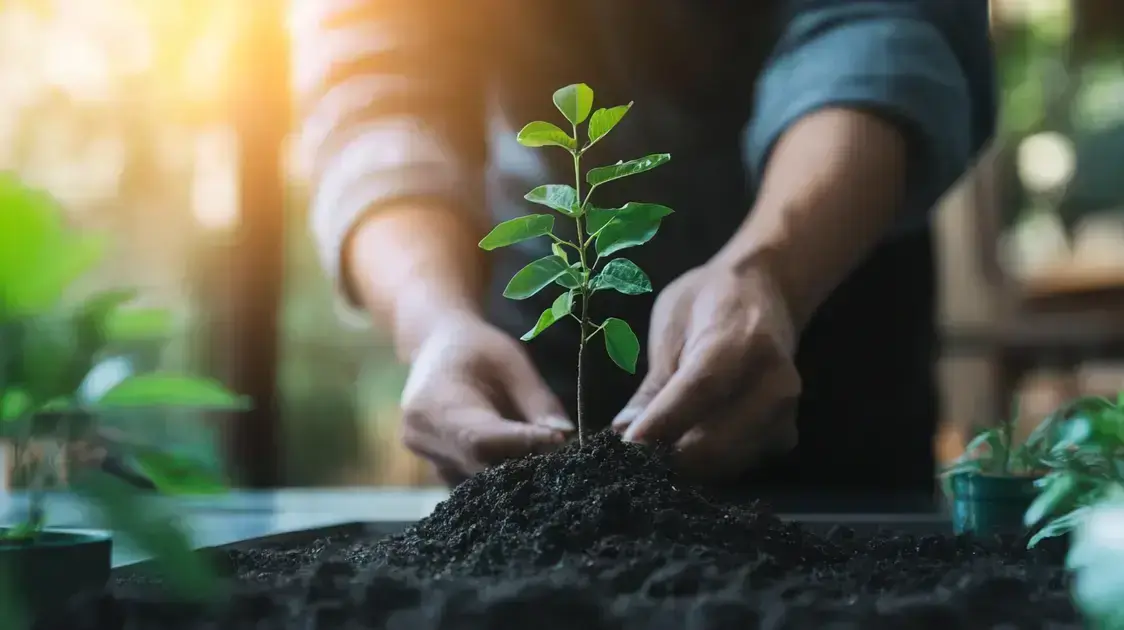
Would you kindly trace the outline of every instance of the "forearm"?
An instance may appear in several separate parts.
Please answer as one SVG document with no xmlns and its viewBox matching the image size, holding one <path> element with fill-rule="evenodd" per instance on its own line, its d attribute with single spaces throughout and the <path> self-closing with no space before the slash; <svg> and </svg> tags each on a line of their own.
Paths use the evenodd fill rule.
<svg viewBox="0 0 1124 630">
<path fill-rule="evenodd" d="M 355 230 L 344 252 L 344 273 L 350 287 L 377 324 L 391 332 L 397 353 L 401 360 L 410 362 L 418 347 L 439 323 L 450 316 L 479 315 L 488 274 L 486 260 L 477 244 L 486 230 L 469 214 L 441 209 L 403 205 L 381 209 L 362 222 Z"/>
<path fill-rule="evenodd" d="M 754 208 L 736 234 L 714 260 L 740 271 L 755 269 L 766 270 L 784 298 L 798 329 L 803 326 L 822 302 L 889 230 L 902 209 L 907 171 L 907 140 L 894 124 L 870 114 L 843 108 L 830 108 L 814 113 L 793 125 L 779 139 L 768 162 Z"/>
</svg>

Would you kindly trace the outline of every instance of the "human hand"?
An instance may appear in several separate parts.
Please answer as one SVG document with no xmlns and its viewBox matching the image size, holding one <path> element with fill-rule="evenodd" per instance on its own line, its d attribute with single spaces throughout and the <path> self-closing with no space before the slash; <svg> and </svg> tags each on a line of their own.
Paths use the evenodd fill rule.
<svg viewBox="0 0 1124 630">
<path fill-rule="evenodd" d="M 649 372 L 633 398 L 612 424 L 626 440 L 644 443 L 659 442 L 674 446 L 676 462 L 685 475 L 716 482 L 737 477 L 770 455 L 786 453 L 796 445 L 795 409 L 802 385 L 793 360 L 797 336 L 787 306 L 769 275 L 760 269 L 737 270 L 725 265 L 708 264 L 685 273 L 660 294 L 653 310 L 649 344 Z"/>
<path fill-rule="evenodd" d="M 457 483 L 486 468 L 512 458 L 548 451 L 562 444 L 574 429 L 562 405 L 543 381 L 525 351 L 514 339 L 474 315 L 453 315 L 438 324 L 420 346 L 413 362 L 403 394 L 403 442 L 409 449 L 432 462 L 448 483 Z"/>
</svg>

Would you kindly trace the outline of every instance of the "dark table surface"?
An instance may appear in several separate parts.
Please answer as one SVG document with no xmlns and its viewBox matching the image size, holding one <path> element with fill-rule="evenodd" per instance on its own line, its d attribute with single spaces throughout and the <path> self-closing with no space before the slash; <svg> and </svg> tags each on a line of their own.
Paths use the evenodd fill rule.
<svg viewBox="0 0 1124 630">
<path fill-rule="evenodd" d="M 215 497 L 160 499 L 181 516 L 199 547 L 217 546 L 275 534 L 357 522 L 384 523 L 408 523 L 428 515 L 448 493 L 443 489 L 364 488 L 304 489 L 296 488 L 262 492 L 238 491 Z M 899 497 L 855 497 L 854 496 L 790 497 L 771 501 L 784 516 L 819 526 L 828 526 L 839 523 L 855 526 L 876 525 L 926 532 L 947 527 L 947 519 L 931 500 Z M 71 529 L 92 529 L 97 527 L 96 513 L 75 496 L 64 494 L 51 494 L 48 499 L 49 526 Z M 19 520 L 27 511 L 26 495 L 0 493 L 0 524 Z M 144 560 L 144 555 L 122 543 L 115 543 L 114 566 L 122 566 Z"/>
</svg>

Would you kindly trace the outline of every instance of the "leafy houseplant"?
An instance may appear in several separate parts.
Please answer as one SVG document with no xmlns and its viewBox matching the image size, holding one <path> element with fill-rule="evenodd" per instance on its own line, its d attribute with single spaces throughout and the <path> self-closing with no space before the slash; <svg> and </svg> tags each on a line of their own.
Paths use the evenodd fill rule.
<svg viewBox="0 0 1124 630">
<path fill-rule="evenodd" d="M 581 162 L 583 155 L 607 134 L 625 117 L 633 103 L 593 111 L 594 93 L 585 83 L 563 87 L 553 94 L 553 103 L 570 124 L 571 133 L 547 121 L 530 122 L 517 134 L 518 143 L 528 147 L 558 147 L 572 155 L 575 185 L 550 184 L 537 187 L 525 195 L 525 199 L 555 211 L 574 221 L 575 239 L 569 240 L 553 233 L 555 216 L 539 213 L 500 222 L 478 245 L 488 251 L 547 235 L 553 241 L 552 254 L 529 263 L 512 277 L 502 294 L 509 299 L 528 299 L 553 283 L 566 290 L 542 313 L 534 327 L 520 338 L 529 341 L 557 322 L 570 316 L 579 323 L 577 371 L 577 415 L 579 442 L 585 434 L 582 399 L 582 368 L 585 349 L 598 333 L 603 333 L 607 355 L 622 369 L 635 374 L 640 342 L 627 322 L 611 316 L 595 326 L 590 320 L 589 302 L 597 291 L 612 290 L 631 296 L 652 291 L 650 279 L 638 266 L 626 258 L 609 259 L 598 273 L 599 264 L 621 250 L 647 243 L 654 237 L 662 220 L 673 211 L 659 204 L 631 202 L 620 208 L 596 208 L 589 202 L 595 189 L 607 183 L 657 168 L 670 160 L 670 154 L 655 154 L 625 162 L 593 168 L 586 173 L 584 195 Z M 588 119 L 586 143 L 580 141 L 578 127 Z M 578 259 L 571 263 L 570 254 Z"/>
<path fill-rule="evenodd" d="M 1093 506 L 1119 494 L 1124 484 L 1124 392 L 1114 401 L 1099 397 L 1083 397 L 1070 402 L 1047 419 L 1047 429 L 1054 434 L 1051 444 L 1037 456 L 1047 473 L 1038 483 L 1040 493 L 1024 516 L 1027 526 L 1041 525 L 1041 529 L 1031 541 L 1032 545 L 1045 538 L 1064 534 L 1074 530 Z"/>
<path fill-rule="evenodd" d="M 27 461 L 34 439 L 63 444 L 90 437 L 100 413 L 126 409 L 146 413 L 168 407 L 219 409 L 242 408 L 242 400 L 214 381 L 167 373 L 129 375 L 91 396 L 87 383 L 90 373 L 115 339 L 152 336 L 154 323 L 165 319 L 159 311 L 126 308 L 136 294 L 128 290 L 99 293 L 72 307 L 65 300 L 73 283 L 99 262 L 105 250 L 102 240 L 66 228 L 60 210 L 46 195 L 23 186 L 15 177 L 0 174 L 0 437 L 13 443 L 17 468 L 29 467 L 30 505 L 26 521 L 0 529 L 0 580 L 16 578 L 32 617 L 59 604 L 79 590 L 101 586 L 109 575 L 112 540 L 109 535 L 47 529 L 43 483 L 53 471 L 51 457 Z M 164 563 L 171 581 L 189 593 L 199 594 L 209 589 L 209 574 L 191 551 L 190 541 L 170 517 L 162 515 L 128 484 L 99 470 L 73 470 L 69 486 L 97 507 L 109 527 Z M 193 460 L 151 445 L 119 446 L 160 490 L 171 492 L 213 491 L 224 487 L 217 475 Z M 0 581 L 0 608 L 12 616 L 18 602 L 9 582 Z"/>
<path fill-rule="evenodd" d="M 993 427 L 980 431 L 966 446 L 963 454 L 941 472 L 942 485 L 951 503 L 954 532 L 959 533 L 972 532 L 980 534 L 1022 532 L 1025 513 L 1036 495 L 1035 483 L 1043 473 L 1039 457 L 1049 437 L 1047 423 L 1041 424 L 1021 446 L 1013 444 L 1014 420 L 1019 416 L 1016 412 Z"/>
</svg>

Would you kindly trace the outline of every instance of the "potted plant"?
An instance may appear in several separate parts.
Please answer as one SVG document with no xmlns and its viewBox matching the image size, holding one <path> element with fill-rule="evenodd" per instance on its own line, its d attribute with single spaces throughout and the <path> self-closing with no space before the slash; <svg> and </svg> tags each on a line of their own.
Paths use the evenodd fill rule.
<svg viewBox="0 0 1124 630">
<path fill-rule="evenodd" d="M 1047 448 L 1043 448 L 1036 457 L 1047 473 L 1036 483 L 1040 492 L 1025 514 L 1025 525 L 1041 527 L 1029 543 L 1031 547 L 1044 538 L 1062 535 L 1074 530 L 1093 506 L 1119 494 L 1120 487 L 1124 485 L 1124 392 L 1114 401 L 1100 397 L 1085 397 L 1069 402 L 1049 418 L 1054 436 Z"/>
<path fill-rule="evenodd" d="M 573 236 L 554 234 L 555 217 L 548 213 L 531 214 L 499 223 L 478 245 L 488 251 L 544 236 L 552 239 L 552 254 L 531 262 L 513 276 L 502 295 L 515 301 L 530 298 L 554 283 L 565 289 L 521 339 L 528 342 L 556 323 L 569 317 L 578 323 L 577 392 L 577 418 L 579 441 L 586 435 L 582 401 L 582 364 L 587 345 L 601 332 L 609 357 L 622 369 L 635 374 L 640 346 L 636 335 L 626 321 L 611 316 L 597 325 L 590 320 L 589 303 L 596 291 L 614 290 L 630 296 L 650 292 L 653 286 L 645 273 L 627 258 L 608 258 L 627 248 L 645 244 L 655 236 L 663 218 L 673 213 L 669 207 L 651 203 L 631 202 L 620 208 L 597 208 L 591 204 L 592 195 L 601 185 L 657 168 L 670 160 L 670 154 L 655 154 L 625 162 L 592 168 L 582 178 L 581 163 L 583 155 L 606 135 L 625 117 L 633 103 L 593 111 L 594 93 L 585 83 L 563 87 L 553 94 L 553 103 L 570 125 L 569 133 L 551 122 L 537 121 L 525 125 L 516 137 L 522 146 L 562 148 L 573 157 L 574 185 L 550 184 L 537 187 L 525 195 L 526 201 L 546 207 L 573 221 Z M 579 137 L 579 125 L 588 121 L 585 143 Z"/>
<path fill-rule="evenodd" d="M 43 456 L 27 462 L 33 440 L 46 438 L 62 445 L 76 439 L 96 439 L 96 419 L 107 410 L 131 409 L 145 413 L 168 406 L 216 409 L 242 408 L 243 401 L 216 382 L 177 374 L 157 373 L 127 375 L 93 395 L 83 384 L 115 335 L 143 332 L 151 327 L 154 312 L 127 309 L 135 294 L 130 291 L 105 291 L 70 307 L 65 300 L 73 283 L 99 262 L 105 249 L 102 240 L 66 228 L 60 209 L 46 195 L 22 185 L 15 177 L 0 174 L 0 435 L 12 442 L 17 466 L 29 464 L 29 510 L 24 521 L 0 529 L 0 607 L 8 617 L 6 627 L 20 627 L 13 616 L 21 606 L 32 618 L 55 608 L 80 591 L 102 587 L 110 572 L 112 537 L 110 533 L 62 531 L 47 527 L 44 482 L 53 471 L 53 458 Z M 153 506 L 133 487 L 100 469 L 71 471 L 70 489 L 91 500 L 112 532 L 168 564 L 170 580 L 189 594 L 202 595 L 210 586 L 206 569 L 192 553 L 190 541 L 171 517 Z M 158 489 L 168 492 L 214 491 L 224 486 L 212 471 L 194 461 L 151 445 L 116 445 Z"/>
<path fill-rule="evenodd" d="M 1051 420 L 1044 421 L 1025 442 L 1019 445 L 1013 445 L 1014 424 L 1018 414 L 1017 410 L 997 425 L 980 431 L 966 446 L 962 455 L 943 470 L 941 474 L 943 489 L 950 502 L 953 529 L 956 534 L 969 533 L 983 534 L 1004 533 L 1020 533 L 1024 531 L 1024 516 L 1037 495 L 1036 483 L 1043 473 L 1038 457 L 1049 435 Z"/>
</svg>

